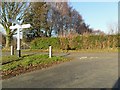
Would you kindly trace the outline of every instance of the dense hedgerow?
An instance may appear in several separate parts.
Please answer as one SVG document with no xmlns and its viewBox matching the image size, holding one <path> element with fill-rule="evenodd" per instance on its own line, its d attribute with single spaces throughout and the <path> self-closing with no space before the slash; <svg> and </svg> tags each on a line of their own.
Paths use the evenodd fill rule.
<svg viewBox="0 0 120 90">
<path fill-rule="evenodd" d="M 32 41 L 31 44 L 31 49 L 48 49 L 48 48 L 50 44 L 53 48 L 54 49 L 70 50 L 74 50 L 85 49 L 100 49 L 111 48 L 115 48 L 120 47 L 119 36 L 120 38 L 120 36 L 116 35 L 83 35 L 85 36 L 80 35 L 82 36 L 71 37 L 73 38 L 67 37 L 63 37 L 57 38 L 59 37 L 53 38 L 38 38 Z"/>
<path fill-rule="evenodd" d="M 38 38 L 34 39 L 31 43 L 31 49 L 48 49 L 48 48 L 50 44 L 53 48 L 54 49 L 60 48 L 60 43 L 59 38 Z"/>
</svg>

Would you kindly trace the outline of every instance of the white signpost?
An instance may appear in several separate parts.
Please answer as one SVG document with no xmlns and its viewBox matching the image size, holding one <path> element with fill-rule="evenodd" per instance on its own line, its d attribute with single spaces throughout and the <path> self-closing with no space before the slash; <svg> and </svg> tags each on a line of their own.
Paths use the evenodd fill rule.
<svg viewBox="0 0 120 90">
<path fill-rule="evenodd" d="M 30 28 L 32 26 L 30 24 L 26 24 L 20 25 L 16 24 L 15 26 L 10 26 L 10 29 L 17 29 L 17 45 L 18 57 L 21 57 L 20 44 L 20 29 L 26 28 Z"/>
</svg>

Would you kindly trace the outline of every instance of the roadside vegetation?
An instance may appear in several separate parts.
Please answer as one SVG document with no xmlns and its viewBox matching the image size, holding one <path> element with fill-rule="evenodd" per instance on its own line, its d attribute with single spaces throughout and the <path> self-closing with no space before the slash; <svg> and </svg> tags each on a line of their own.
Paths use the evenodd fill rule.
<svg viewBox="0 0 120 90">
<path fill-rule="evenodd" d="M 32 71 L 36 69 L 40 69 L 52 66 L 52 65 L 67 61 L 71 60 L 69 59 L 67 59 L 63 57 L 59 56 L 54 56 L 51 58 L 48 57 L 48 55 L 42 55 L 36 54 L 38 55 L 23 55 L 23 56 L 19 58 L 16 56 L 3 56 L 2 59 L 2 67 L 1 65 L 2 69 L 1 67 L 2 73 L 2 77 L 5 78 L 9 78 L 9 77 L 18 75 L 22 73 L 29 72 L 27 71 Z"/>
<path fill-rule="evenodd" d="M 30 45 L 31 45 L 31 49 L 42 49 L 44 50 L 48 48 L 50 44 L 53 48 L 53 49 L 62 50 L 80 50 L 84 49 L 85 50 L 100 49 L 102 50 L 103 49 L 118 49 L 116 48 L 120 47 L 120 43 L 118 41 L 120 37 L 117 35 L 81 35 L 77 36 L 67 37 L 62 37 L 46 38 L 37 38 L 32 41 Z"/>
</svg>

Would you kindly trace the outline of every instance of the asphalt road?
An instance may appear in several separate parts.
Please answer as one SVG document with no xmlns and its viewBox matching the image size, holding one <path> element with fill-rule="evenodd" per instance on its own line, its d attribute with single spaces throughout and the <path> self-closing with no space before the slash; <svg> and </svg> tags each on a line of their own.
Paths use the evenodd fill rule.
<svg viewBox="0 0 120 90">
<path fill-rule="evenodd" d="M 7 80 L 3 80 L 2 83 L 2 87 L 5 88 L 112 88 L 115 86 L 118 79 L 118 53 L 81 53 L 75 52 L 77 53 L 71 53 L 67 55 L 66 56 L 66 57 L 70 57 L 75 60 L 57 65 L 53 66 L 49 68 L 28 73 L 24 74 L 11 78 Z"/>
</svg>

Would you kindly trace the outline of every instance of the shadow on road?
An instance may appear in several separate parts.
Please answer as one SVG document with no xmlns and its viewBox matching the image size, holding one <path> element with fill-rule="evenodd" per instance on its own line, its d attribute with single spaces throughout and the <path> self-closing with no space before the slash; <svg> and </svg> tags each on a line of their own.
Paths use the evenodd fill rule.
<svg viewBox="0 0 120 90">
<path fill-rule="evenodd" d="M 68 54 L 60 55 L 60 56 L 64 57 L 70 55 L 70 53 L 66 53 Z"/>
<path fill-rule="evenodd" d="M 113 87 L 113 90 L 117 90 L 116 89 L 120 90 L 120 77 L 116 82 Z"/>
</svg>

